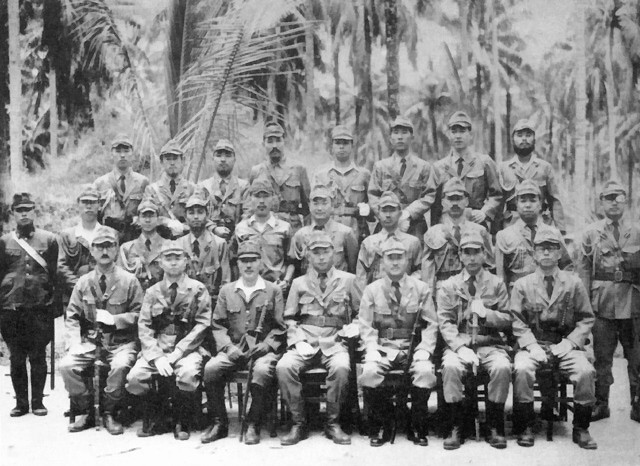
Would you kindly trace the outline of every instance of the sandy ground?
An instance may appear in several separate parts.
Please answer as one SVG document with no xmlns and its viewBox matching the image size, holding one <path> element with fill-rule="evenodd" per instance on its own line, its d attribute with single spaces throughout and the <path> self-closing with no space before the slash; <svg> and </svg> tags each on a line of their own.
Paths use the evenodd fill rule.
<svg viewBox="0 0 640 466">
<path fill-rule="evenodd" d="M 442 449 L 442 439 L 431 437 L 429 447 L 424 448 L 413 445 L 404 438 L 397 438 L 396 444 L 375 448 L 369 447 L 367 438 L 354 435 L 351 446 L 338 446 L 330 442 L 315 430 L 309 439 L 291 447 L 282 447 L 277 439 L 268 438 L 264 431 L 261 445 L 246 446 L 239 443 L 237 436 L 238 428 L 236 411 L 229 412 L 232 422 L 229 438 L 207 445 L 200 444 L 198 431 L 186 442 L 177 442 L 171 434 L 143 439 L 137 438 L 135 434 L 139 421 L 125 431 L 124 435 L 112 437 L 104 430 L 91 430 L 74 434 L 67 433 L 67 418 L 62 416 L 68 405 L 68 398 L 58 375 L 55 391 L 51 392 L 47 385 L 45 402 L 50 414 L 42 419 L 29 414 L 15 420 L 7 415 L 14 403 L 7 365 L 0 367 L 0 462 L 1 466 L 18 465 L 100 465 L 167 464 L 200 465 L 225 462 L 241 465 L 277 465 L 282 466 L 308 464 L 374 465 L 415 464 L 459 465 L 464 464 L 513 465 L 640 465 L 640 425 L 629 419 L 629 403 L 625 360 L 615 359 L 614 375 L 619 382 L 612 387 L 612 418 L 592 424 L 591 432 L 600 445 L 597 451 L 582 450 L 572 443 L 570 422 L 554 424 L 554 442 L 547 442 L 542 433 L 538 434 L 535 447 L 528 449 L 520 448 L 511 437 L 506 450 L 497 451 L 484 442 L 468 441 L 458 451 L 448 452 Z"/>
</svg>

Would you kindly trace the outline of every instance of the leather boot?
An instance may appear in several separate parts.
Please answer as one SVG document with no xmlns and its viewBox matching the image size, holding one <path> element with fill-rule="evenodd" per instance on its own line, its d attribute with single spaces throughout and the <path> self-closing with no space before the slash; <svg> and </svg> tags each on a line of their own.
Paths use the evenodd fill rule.
<svg viewBox="0 0 640 466">
<path fill-rule="evenodd" d="M 16 405 L 10 412 L 10 417 L 19 417 L 29 413 L 28 381 L 28 376 L 26 370 L 26 362 L 23 367 L 19 366 L 12 360 L 11 369 L 11 377 L 16 399 Z"/>
<path fill-rule="evenodd" d="M 407 434 L 407 438 L 415 444 L 422 446 L 428 446 L 428 426 L 427 422 L 428 410 L 428 402 L 430 394 L 430 390 L 416 387 L 412 387 L 411 392 L 411 427 Z"/>
<path fill-rule="evenodd" d="M 156 392 L 152 391 L 140 397 L 143 413 L 143 420 L 142 427 L 137 431 L 136 435 L 141 438 L 153 436 L 163 433 L 160 425 L 162 421 L 160 418 L 160 401 Z"/>
<path fill-rule="evenodd" d="M 576 404 L 574 402 L 574 409 L 573 432 L 572 434 L 573 442 L 578 444 L 580 448 L 592 450 L 597 449 L 597 444 L 588 431 L 592 414 L 592 407 Z"/>
<path fill-rule="evenodd" d="M 390 416 L 393 412 L 393 406 L 391 402 L 391 398 L 386 396 L 385 390 L 378 388 L 365 388 L 363 395 L 366 399 L 366 403 L 369 407 L 368 417 L 370 444 L 373 447 L 379 447 L 390 441 L 392 430 L 392 423 Z"/>
<path fill-rule="evenodd" d="M 504 424 L 504 403 L 495 403 L 487 400 L 486 405 L 487 410 L 486 414 L 487 420 L 490 426 L 490 435 L 487 440 L 490 445 L 491 446 L 498 449 L 503 449 L 507 447 Z"/>
<path fill-rule="evenodd" d="M 534 410 L 533 403 L 523 403 L 515 402 L 513 408 L 513 432 L 517 437 L 517 445 L 524 447 L 533 447 L 535 440 L 531 426 L 534 419 Z"/>
<path fill-rule="evenodd" d="M 44 360 L 44 355 L 42 355 L 42 358 L 38 358 L 38 363 L 34 360 L 30 360 L 31 374 L 31 406 L 33 414 L 37 416 L 46 416 L 49 412 L 43 404 L 43 393 L 46 382 L 47 372 L 46 360 Z M 41 351 L 44 353 L 44 347 Z"/>
<path fill-rule="evenodd" d="M 632 400 L 631 410 L 630 415 L 630 419 L 636 422 L 640 422 L 640 396 L 636 395 Z"/>
<path fill-rule="evenodd" d="M 174 413 L 173 417 L 175 422 L 174 431 L 174 438 L 182 441 L 190 439 L 190 426 L 192 419 L 193 405 L 194 399 L 191 392 L 186 392 L 182 390 L 177 390 L 175 397 L 174 408 Z"/>
<path fill-rule="evenodd" d="M 114 397 L 112 393 L 105 392 L 104 397 L 103 405 L 104 409 L 103 418 L 102 416 L 103 425 L 106 429 L 111 435 L 120 435 L 125 431 L 121 423 L 117 421 L 114 417 L 119 400 L 118 398 Z"/>
<path fill-rule="evenodd" d="M 251 406 L 247 414 L 247 428 L 245 435 L 244 443 L 248 445 L 260 444 L 260 435 L 259 426 L 261 422 L 264 411 L 265 399 L 265 389 L 261 386 L 257 384 L 250 384 L 251 398 Z"/>
<path fill-rule="evenodd" d="M 343 431 L 339 423 L 340 405 L 338 402 L 327 402 L 327 420 L 324 431 L 326 437 L 333 440 L 333 443 L 341 445 L 347 445 L 351 444 L 350 436 Z"/>
<path fill-rule="evenodd" d="M 463 413 L 464 408 L 462 402 L 458 402 L 454 403 L 447 403 L 450 416 L 449 420 L 450 426 L 449 435 L 445 438 L 443 446 L 445 450 L 454 450 L 460 448 L 461 444 L 463 441 L 461 435 L 461 429 L 463 422 Z"/>
<path fill-rule="evenodd" d="M 220 384 L 219 383 L 207 388 L 207 408 L 210 425 L 201 436 L 201 443 L 206 444 L 228 436 L 228 420 L 224 396 L 224 383 Z"/>
<path fill-rule="evenodd" d="M 72 433 L 79 432 L 93 427 L 96 423 L 91 412 L 90 414 L 91 396 L 82 395 L 80 396 L 76 396 L 70 397 L 71 403 L 71 410 L 75 417 L 75 421 L 68 426 L 68 431 Z"/>
<path fill-rule="evenodd" d="M 288 401 L 293 423 L 290 432 L 281 438 L 281 445 L 285 446 L 294 445 L 307 438 L 308 438 L 308 430 L 306 421 L 304 401 L 301 399 L 290 399 Z"/>
</svg>

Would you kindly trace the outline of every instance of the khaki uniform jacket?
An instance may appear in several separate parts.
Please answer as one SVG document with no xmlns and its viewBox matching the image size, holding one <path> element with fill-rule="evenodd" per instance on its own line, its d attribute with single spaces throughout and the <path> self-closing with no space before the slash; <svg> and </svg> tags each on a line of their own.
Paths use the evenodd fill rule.
<svg viewBox="0 0 640 466">
<path fill-rule="evenodd" d="M 187 252 L 190 258 L 190 262 L 187 271 L 188 276 L 205 284 L 211 297 L 217 297 L 221 286 L 230 282 L 230 275 L 228 249 L 226 242 L 212 233 L 205 229 L 202 234 L 198 239 L 200 251 L 200 256 L 196 256 L 193 250 L 193 245 L 195 238 L 192 233 L 190 233 L 176 240 Z M 225 261 L 224 267 L 221 261 Z"/>
<path fill-rule="evenodd" d="M 202 283 L 183 275 L 178 283 L 177 296 L 173 305 L 170 304 L 170 283 L 165 279 L 154 285 L 146 292 L 140 314 L 138 325 L 138 333 L 142 348 L 142 356 L 149 362 L 165 355 L 171 355 L 176 361 L 195 351 L 207 352 L 200 347 L 210 327 L 212 314 L 211 309 L 211 300 L 208 292 Z"/>
<path fill-rule="evenodd" d="M 601 318 L 614 319 L 636 318 L 640 316 L 640 224 L 623 218 L 619 223 L 620 241 L 616 242 L 613 232 L 610 219 L 603 219 L 588 226 L 582 237 L 580 252 L 580 275 L 586 288 L 590 293 L 594 313 Z M 615 282 L 615 277 L 603 277 L 603 274 L 615 275 L 616 271 L 626 274 L 623 281 Z"/>
<path fill-rule="evenodd" d="M 549 211 L 551 217 L 554 221 L 557 228 L 562 231 L 566 231 L 563 207 L 560 198 L 559 189 L 555 177 L 553 169 L 550 163 L 540 158 L 534 153 L 529 163 L 524 167 L 520 164 L 517 156 L 513 157 L 509 160 L 502 162 L 498 166 L 498 172 L 499 178 L 504 194 L 506 215 L 505 213 L 505 219 L 509 221 L 508 214 L 517 216 L 517 209 L 515 193 L 515 186 L 525 180 L 531 180 L 537 183 L 542 193 L 542 212 Z"/>
<path fill-rule="evenodd" d="M 511 294 L 510 309 L 511 309 L 513 334 L 517 339 L 520 347 L 525 347 L 537 341 L 542 342 L 558 343 L 564 338 L 568 339 L 579 349 L 583 349 L 587 338 L 594 323 L 594 315 L 589 301 L 587 292 L 579 277 L 575 274 L 557 269 L 554 275 L 554 288 L 551 298 L 548 297 L 542 272 L 538 268 L 535 272 L 516 281 Z"/>
<path fill-rule="evenodd" d="M 241 179 L 234 175 L 228 177 L 225 194 L 222 194 L 220 187 L 221 177 L 215 173 L 212 177 L 198 183 L 195 189 L 197 194 L 203 194 L 205 199 L 209 199 L 208 211 L 210 220 L 218 226 L 228 226 L 225 222 L 230 222 L 231 225 L 235 225 L 241 221 L 244 209 L 243 202 L 246 195 L 249 184 L 247 180 Z M 213 199 L 214 195 L 220 198 L 220 202 Z"/>
<path fill-rule="evenodd" d="M 185 222 L 186 212 L 185 206 L 189 198 L 194 192 L 195 186 L 192 182 L 181 176 L 176 181 L 176 187 L 172 196 L 170 186 L 170 177 L 164 172 L 159 180 L 147 186 L 144 193 L 144 199 L 151 199 L 160 209 L 157 215 L 169 218 L 174 218 L 184 223 Z"/>
<path fill-rule="evenodd" d="M 31 237 L 25 240 L 31 247 L 37 251 L 47 264 L 46 270 L 23 249 L 14 238 L 15 232 L 8 233 L 0 238 L 0 309 L 15 309 L 19 307 L 41 310 L 53 305 L 59 305 L 61 296 L 57 277 L 58 243 L 55 234 L 36 228 Z"/>
<path fill-rule="evenodd" d="M 392 156 L 375 163 L 368 188 L 369 203 L 374 213 L 378 213 L 380 196 L 386 191 L 391 191 L 397 194 L 404 210 L 408 212 L 413 220 L 423 221 L 424 214 L 430 210 L 434 202 L 437 188 L 435 172 L 432 165 L 426 161 L 413 154 L 407 154 L 406 159 L 406 168 L 403 178 L 400 177 L 401 159 L 395 152 Z"/>
<path fill-rule="evenodd" d="M 303 166 L 291 163 L 284 157 L 275 168 L 268 160 L 262 163 L 252 167 L 249 179 L 249 184 L 259 177 L 261 177 L 271 183 L 278 199 L 277 205 L 274 205 L 273 211 L 280 213 L 301 214 L 305 216 L 309 214 L 309 205 L 310 185 L 308 175 L 306 170 Z"/>
<path fill-rule="evenodd" d="M 117 264 L 129 272 L 135 274 L 143 289 L 145 291 L 155 284 L 162 280 L 164 273 L 160 265 L 160 258 L 161 252 L 166 240 L 156 233 L 150 239 L 150 247 L 148 250 L 145 243 L 147 239 L 144 235 L 140 235 L 137 239 L 124 243 L 120 248 L 120 252 L 117 260 Z"/>
<path fill-rule="evenodd" d="M 472 335 L 473 331 L 470 304 L 473 299 L 469 292 L 468 282 L 470 274 L 464 269 L 462 272 L 442 282 L 437 294 L 437 305 L 438 325 L 442 336 L 445 342 L 451 350 L 456 351 L 464 345 L 473 348 Z M 506 343 L 499 332 L 511 328 L 511 315 L 509 311 L 509 298 L 505 284 L 495 275 L 482 269 L 476 276 L 475 286 L 476 290 L 475 299 L 481 299 L 486 310 L 486 317 L 478 320 L 478 329 L 475 347 L 505 345 Z"/>
<path fill-rule="evenodd" d="M 284 318 L 287 325 L 287 345 L 290 349 L 299 342 L 304 341 L 315 347 L 319 347 L 322 353 L 327 356 L 342 351 L 346 351 L 346 346 L 341 343 L 339 332 L 343 325 L 347 324 L 356 317 L 360 304 L 362 293 L 355 279 L 355 275 L 332 268 L 327 274 L 327 286 L 324 292 L 320 290 L 318 273 L 312 267 L 306 274 L 293 280 L 286 304 Z M 340 325 L 323 327 L 304 323 L 305 316 L 335 318 L 341 321 Z"/>
<path fill-rule="evenodd" d="M 463 265 L 459 256 L 459 244 L 455 236 L 453 223 L 445 216 L 442 223 L 433 226 L 424 234 L 424 247 L 421 270 L 422 280 L 431 286 L 435 286 L 438 281 L 444 280 L 462 271 Z M 467 220 L 463 220 L 460 225 L 460 231 L 461 237 L 470 232 L 478 232 L 483 239 L 486 256 L 486 266 L 490 269 L 494 268 L 495 262 L 491 236 L 483 226 Z"/>
<path fill-rule="evenodd" d="M 284 351 L 285 347 L 286 330 L 283 318 L 284 306 L 282 291 L 279 287 L 263 279 L 264 287 L 253 292 L 251 296 L 247 297 L 242 289 L 238 287 L 238 280 L 222 287 L 213 315 L 212 330 L 216 345 L 218 351 L 227 352 L 236 345 L 241 346 L 246 340 L 246 335 L 255 336 L 261 313 L 266 312 L 261 334 L 263 335 L 262 341 L 268 345 L 272 352 L 277 353 Z"/>
<path fill-rule="evenodd" d="M 438 330 L 436 314 L 430 288 L 423 282 L 418 279 L 405 274 L 400 281 L 401 302 L 397 302 L 395 291 L 388 276 L 377 280 L 365 287 L 358 317 L 361 338 L 364 344 L 366 353 L 377 351 L 384 353 L 390 361 L 395 360 L 398 352 L 408 350 L 410 343 L 410 338 L 393 339 L 387 337 L 390 329 L 400 329 L 411 332 L 414 327 L 416 319 L 420 319 L 418 326 L 420 330 L 420 340 L 415 348 L 416 352 L 420 350 L 428 352 L 418 359 L 428 360 L 435 350 Z"/>
<path fill-rule="evenodd" d="M 469 208 L 483 211 L 488 218 L 493 220 L 500 211 L 502 203 L 502 189 L 498 179 L 497 168 L 494 161 L 486 154 L 474 153 L 464 160 L 462 172 L 460 177 L 464 183 L 469 195 Z M 456 155 L 451 153 L 433 164 L 437 174 L 438 188 L 435 204 L 438 210 L 432 210 L 432 225 L 440 222 L 442 199 L 442 189 L 446 181 L 453 177 L 458 177 L 457 170 Z"/>
<path fill-rule="evenodd" d="M 66 326 L 68 349 L 81 344 L 90 351 L 94 348 L 96 309 L 105 309 L 114 316 L 115 323 L 114 327 L 104 327 L 102 343 L 105 349 L 112 350 L 125 344 L 137 341 L 137 323 L 143 299 L 143 291 L 136 277 L 115 265 L 106 276 L 106 292 L 102 293 L 99 284 L 101 274 L 94 270 L 82 276 L 74 288 L 67 309 L 65 324 Z"/>
<path fill-rule="evenodd" d="M 78 280 L 81 276 L 91 271 L 95 266 L 95 260 L 91 254 L 89 244 L 85 238 L 76 235 L 77 225 L 64 230 L 58 235 L 58 272 L 61 286 L 65 295 L 69 296 Z"/>
<path fill-rule="evenodd" d="M 331 237 L 334 249 L 334 267 L 340 270 L 355 273 L 359 247 L 357 239 L 352 229 L 331 219 L 324 226 L 323 230 Z M 294 234 L 289 252 L 290 259 L 301 263 L 300 271 L 302 275 L 307 272 L 308 264 L 306 257 L 308 240 L 316 227 L 315 223 L 310 225 L 303 227 Z"/>
<path fill-rule="evenodd" d="M 93 186 L 98 190 L 103 201 L 101 209 L 104 218 L 111 218 L 122 221 L 126 219 L 130 221 L 133 217 L 137 216 L 137 210 L 149 182 L 147 177 L 130 169 L 125 176 L 125 193 L 121 192 L 119 179 L 121 175 L 117 169 L 114 170 L 96 179 Z"/>
</svg>

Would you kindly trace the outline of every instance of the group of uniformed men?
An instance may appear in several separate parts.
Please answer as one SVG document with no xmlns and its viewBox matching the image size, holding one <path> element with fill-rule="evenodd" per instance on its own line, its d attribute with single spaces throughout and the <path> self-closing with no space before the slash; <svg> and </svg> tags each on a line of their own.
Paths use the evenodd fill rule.
<svg viewBox="0 0 640 466">
<path fill-rule="evenodd" d="M 332 131 L 332 165 L 309 179 L 306 169 L 285 157 L 283 128 L 269 122 L 262 138 L 268 160 L 252 168 L 248 182 L 233 174 L 236 155 L 232 142 L 220 139 L 213 155 L 216 174 L 196 186 L 183 177 L 184 153 L 170 141 L 159 153 L 163 174 L 155 184 L 132 170 L 133 145 L 126 136 L 113 140 L 114 169 L 79 194 L 80 223 L 56 235 L 34 227 L 35 204 L 29 193 L 15 194 L 12 209 L 18 228 L 0 239 L 0 325 L 11 354 L 11 375 L 17 402 L 11 417 L 29 413 L 27 356 L 31 367 L 31 410 L 36 415 L 48 414 L 41 400 L 46 376 L 45 354 L 54 303 L 65 300 L 68 351 L 60 366 L 75 418 L 68 431 L 79 432 L 101 421 L 112 435 L 124 432 L 117 411 L 137 395 L 145 411 L 139 437 L 162 433 L 160 385 L 172 386 L 174 437 L 187 440 L 204 385 L 209 423 L 200 440 L 205 444 L 228 436 L 228 422 L 223 387 L 235 371 L 252 366 L 248 388 L 253 402 L 247 416 L 246 444 L 258 443 L 266 405 L 276 380 L 291 413 L 292 428 L 280 443 L 294 445 L 308 436 L 301 375 L 309 367 L 326 368 L 326 435 L 339 445 L 351 443 L 340 423 L 352 369 L 347 343 L 359 339 L 362 358 L 361 388 L 369 409 L 370 445 L 379 446 L 389 442 L 393 428 L 393 394 L 384 382 L 389 371 L 409 366 L 411 413 L 407 437 L 418 445 L 428 445 L 428 401 L 440 370 L 447 411 L 445 449 L 457 449 L 464 438 L 465 394 L 479 372 L 489 377 L 486 410 L 490 446 L 505 449 L 504 406 L 514 374 L 513 428 L 519 446 L 533 446 L 535 372 L 543 366 L 566 375 L 574 386 L 573 441 L 584 449 L 598 448 L 588 430 L 591 421 L 609 417 L 608 401 L 613 353 L 619 340 L 627 357 L 633 420 L 640 422 L 638 371 L 640 362 L 640 227 L 624 215 L 627 192 L 617 181 L 607 182 L 600 196 L 605 218 L 588 226 L 579 243 L 579 261 L 573 263 L 565 246 L 564 216 L 552 167 L 536 155 L 534 127 L 523 119 L 513 128 L 514 157 L 498 166 L 487 156 L 473 151 L 471 119 L 463 112 L 454 113 L 448 123 L 452 152 L 432 165 L 410 152 L 414 126 L 401 116 L 390 124 L 393 155 L 376 163 L 372 173 L 354 164 L 353 135 L 342 125 Z M 95 419 L 86 372 L 99 358 L 109 366 L 103 396 L 102 419 Z M 584 348 L 592 331 L 596 368 L 589 362 Z"/>
</svg>

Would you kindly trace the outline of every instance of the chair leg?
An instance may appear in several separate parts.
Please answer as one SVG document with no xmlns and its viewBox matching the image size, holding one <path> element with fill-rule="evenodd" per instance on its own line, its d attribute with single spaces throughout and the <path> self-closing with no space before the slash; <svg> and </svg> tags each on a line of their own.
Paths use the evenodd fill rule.
<svg viewBox="0 0 640 466">
<path fill-rule="evenodd" d="M 241 383 L 237 383 L 238 408 L 238 421 L 240 422 L 242 421 L 241 416 L 242 416 L 244 399 L 243 384 Z M 231 401 L 231 397 L 230 395 L 230 399 Z M 230 400 L 230 404 L 231 406 L 231 402 Z"/>
</svg>

